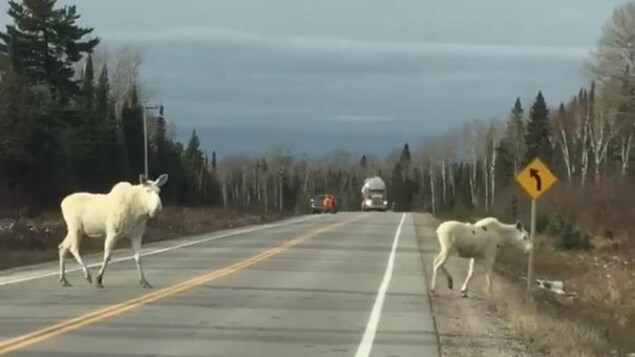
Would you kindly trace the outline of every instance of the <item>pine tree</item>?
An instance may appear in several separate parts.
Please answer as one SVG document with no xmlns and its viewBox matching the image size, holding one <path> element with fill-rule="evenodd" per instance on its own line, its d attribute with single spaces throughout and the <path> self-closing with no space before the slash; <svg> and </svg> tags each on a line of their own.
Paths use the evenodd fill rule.
<svg viewBox="0 0 635 357">
<path fill-rule="evenodd" d="M 183 155 L 184 166 L 187 173 L 188 181 L 188 202 L 198 204 L 202 203 L 200 192 L 200 178 L 199 176 L 201 171 L 204 167 L 204 157 L 200 147 L 200 140 L 196 132 L 196 129 L 193 130 Z"/>
<path fill-rule="evenodd" d="M 121 127 L 122 137 L 125 144 L 125 148 L 126 162 L 130 165 L 126 169 L 128 178 L 135 181 L 138 180 L 138 174 L 144 172 L 144 143 L 143 120 L 143 109 L 139 103 L 136 85 L 133 86 L 127 102 L 121 112 Z"/>
<path fill-rule="evenodd" d="M 100 73 L 95 91 L 94 97 L 95 101 L 95 108 L 98 113 L 107 113 L 111 111 L 109 106 L 110 100 L 109 95 L 110 89 L 107 64 L 105 62 Z M 90 62 L 92 63 L 92 59 Z"/>
<path fill-rule="evenodd" d="M 196 129 L 193 129 L 187 147 L 185 151 L 185 161 L 190 169 L 191 170 L 195 171 L 200 168 L 203 164 L 203 154 L 200 149 L 200 140 L 196 132 Z"/>
<path fill-rule="evenodd" d="M 126 150 L 125 143 L 121 129 L 117 123 L 115 113 L 112 107 L 109 93 L 110 89 L 107 64 L 104 64 L 101 69 L 94 92 L 94 109 L 95 113 L 99 119 L 99 124 L 101 128 L 101 137 L 104 179 L 105 181 L 104 186 L 107 188 L 117 181 L 123 179 L 127 176 Z"/>
<path fill-rule="evenodd" d="M 517 97 L 514 105 L 510 113 L 510 116 L 507 124 L 504 144 L 506 147 L 507 152 L 512 154 L 513 172 L 516 173 L 521 169 L 520 164 L 523 160 L 526 149 L 525 138 L 525 127 L 523 121 L 524 110 L 519 97 Z"/>
<path fill-rule="evenodd" d="M 9 8 L 8 13 L 15 24 L 6 26 L 6 32 L 0 32 L 0 39 L 4 42 L 0 46 L 0 52 L 8 56 L 16 71 L 27 79 L 30 84 L 44 84 L 49 87 L 54 98 L 64 103 L 81 92 L 76 80 L 72 79 L 74 74 L 73 65 L 81 59 L 83 54 L 92 52 L 93 48 L 98 45 L 101 40 L 97 37 L 84 41 L 80 40 L 94 29 L 78 27 L 75 23 L 80 17 L 74 5 L 55 8 L 56 0 L 32 0 L 19 3 L 14 0 L 9 0 Z"/>
<path fill-rule="evenodd" d="M 401 169 L 405 170 L 404 171 L 404 174 L 407 174 L 407 172 L 410 166 L 411 162 L 411 155 L 408 143 L 405 143 L 404 147 L 403 147 L 399 161 L 401 165 Z"/>
<path fill-rule="evenodd" d="M 541 91 L 539 91 L 535 101 L 531 109 L 527 126 L 527 131 L 525 137 L 527 148 L 524 164 L 538 156 L 545 164 L 550 165 L 553 157 L 553 151 L 549 139 L 550 134 L 549 123 L 549 111 Z"/>
<path fill-rule="evenodd" d="M 365 154 L 361 156 L 360 162 L 360 166 L 362 169 L 366 169 L 367 165 L 367 160 L 368 162 L 367 156 Z"/>
<path fill-rule="evenodd" d="M 507 122 L 505 134 L 496 148 L 496 184 L 502 188 L 508 186 L 513 180 L 514 175 L 521 169 L 520 165 L 524 162 L 524 156 L 526 151 L 525 138 L 525 126 L 523 122 L 524 109 L 518 96 L 510 112 L 509 118 Z"/>
</svg>

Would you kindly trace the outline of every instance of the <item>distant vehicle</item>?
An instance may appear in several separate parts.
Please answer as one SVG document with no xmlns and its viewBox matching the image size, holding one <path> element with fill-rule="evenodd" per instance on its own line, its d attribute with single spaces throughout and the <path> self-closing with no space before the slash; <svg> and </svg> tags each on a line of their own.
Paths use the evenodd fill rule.
<svg viewBox="0 0 635 357">
<path fill-rule="evenodd" d="M 310 201 L 311 205 L 311 214 L 320 213 L 337 213 L 337 200 L 333 194 L 321 194 L 312 197 Z"/>
<path fill-rule="evenodd" d="M 388 209 L 388 205 L 385 182 L 378 176 L 365 178 L 364 184 L 361 190 L 362 197 L 361 210 L 366 211 L 370 210 L 387 211 Z"/>
</svg>

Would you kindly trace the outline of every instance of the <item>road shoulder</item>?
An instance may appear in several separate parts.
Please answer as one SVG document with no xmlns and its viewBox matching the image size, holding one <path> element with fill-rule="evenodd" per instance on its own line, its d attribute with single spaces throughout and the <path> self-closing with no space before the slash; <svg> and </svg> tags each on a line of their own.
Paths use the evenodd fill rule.
<svg viewBox="0 0 635 357">
<path fill-rule="evenodd" d="M 406 214 L 395 253 L 392 275 L 382 309 L 376 338 L 370 356 L 439 356 L 439 345 L 434 321 L 430 307 L 430 303 L 424 279 L 421 279 L 421 261 L 419 257 L 417 238 L 414 227 L 414 222 L 412 214 Z"/>
</svg>

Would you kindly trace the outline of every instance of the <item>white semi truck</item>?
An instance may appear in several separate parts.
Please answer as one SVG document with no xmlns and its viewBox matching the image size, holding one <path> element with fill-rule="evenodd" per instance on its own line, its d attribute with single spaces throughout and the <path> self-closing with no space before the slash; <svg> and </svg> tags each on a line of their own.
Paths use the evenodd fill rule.
<svg viewBox="0 0 635 357">
<path fill-rule="evenodd" d="M 385 182 L 378 176 L 365 178 L 364 184 L 361 189 L 362 199 L 361 210 L 365 211 L 371 210 L 388 211 L 388 205 Z"/>
</svg>

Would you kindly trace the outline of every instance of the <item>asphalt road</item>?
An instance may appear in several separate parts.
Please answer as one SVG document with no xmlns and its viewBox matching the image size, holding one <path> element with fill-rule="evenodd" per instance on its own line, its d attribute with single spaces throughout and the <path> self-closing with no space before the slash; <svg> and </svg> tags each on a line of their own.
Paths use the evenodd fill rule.
<svg viewBox="0 0 635 357">
<path fill-rule="evenodd" d="M 305 216 L 266 226 L 257 226 L 146 246 L 143 260 L 146 277 L 155 289 L 145 290 L 138 285 L 135 267 L 128 250 L 117 251 L 104 277 L 104 290 L 88 285 L 79 270 L 67 272 L 70 288 L 61 288 L 57 276 L 57 262 L 0 273 L 0 356 L 120 356 L 438 356 L 438 341 L 431 313 L 412 217 L 401 213 L 340 213 L 336 214 Z M 100 256 L 86 256 L 87 263 L 99 263 Z M 78 268 L 73 259 L 68 259 L 67 270 Z M 98 268 L 91 268 L 94 276 Z"/>
</svg>

